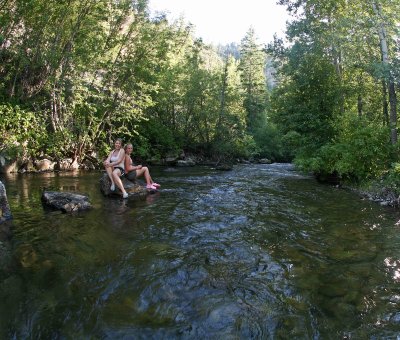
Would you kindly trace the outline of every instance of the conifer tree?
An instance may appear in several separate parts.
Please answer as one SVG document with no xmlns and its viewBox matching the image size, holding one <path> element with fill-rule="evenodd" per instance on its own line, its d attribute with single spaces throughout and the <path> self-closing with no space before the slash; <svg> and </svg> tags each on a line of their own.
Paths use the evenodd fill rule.
<svg viewBox="0 0 400 340">
<path fill-rule="evenodd" d="M 257 44 L 255 33 L 253 28 L 250 28 L 241 42 L 240 49 L 240 62 L 239 69 L 241 72 L 241 76 L 242 86 L 245 93 L 244 106 L 247 113 L 247 123 L 249 131 L 252 132 L 257 127 L 257 123 L 264 113 L 266 104 L 266 97 L 267 93 L 266 89 L 265 62 L 266 57 L 264 52 L 260 45 Z"/>
</svg>

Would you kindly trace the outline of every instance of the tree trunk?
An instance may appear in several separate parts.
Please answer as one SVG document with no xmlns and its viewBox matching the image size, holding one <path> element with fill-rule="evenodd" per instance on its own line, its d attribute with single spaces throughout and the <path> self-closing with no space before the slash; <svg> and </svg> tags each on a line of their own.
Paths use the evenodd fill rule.
<svg viewBox="0 0 400 340">
<path fill-rule="evenodd" d="M 389 53 L 387 41 L 387 35 L 383 17 L 382 16 L 382 10 L 380 5 L 377 1 L 373 1 L 372 4 L 373 10 L 378 19 L 378 25 L 377 25 L 380 42 L 381 53 L 382 61 L 384 67 L 389 70 L 387 75 L 389 91 L 390 117 L 389 123 L 390 127 L 391 143 L 396 145 L 397 139 L 397 121 L 396 98 L 395 87 L 392 74 L 389 68 Z"/>
<path fill-rule="evenodd" d="M 220 102 L 220 109 L 217 126 L 217 131 L 216 136 L 217 134 L 218 138 L 221 136 L 224 117 L 226 108 L 226 93 L 227 87 L 228 67 L 228 56 L 225 61 L 224 69 L 222 77 L 222 84 Z"/>
<path fill-rule="evenodd" d="M 390 114 L 390 120 L 391 136 L 391 140 L 392 144 L 396 144 L 397 142 L 397 109 L 396 111 L 397 102 L 395 90 L 395 85 L 392 79 L 389 83 L 389 94 Z"/>
<path fill-rule="evenodd" d="M 363 105 L 362 97 L 360 93 L 358 96 L 357 102 L 358 114 L 358 116 L 361 118 L 362 117 Z"/>
<path fill-rule="evenodd" d="M 384 124 L 388 126 L 389 126 L 389 115 L 388 111 L 387 92 L 387 88 L 385 80 L 383 78 L 382 83 L 382 96 L 383 114 Z"/>
</svg>

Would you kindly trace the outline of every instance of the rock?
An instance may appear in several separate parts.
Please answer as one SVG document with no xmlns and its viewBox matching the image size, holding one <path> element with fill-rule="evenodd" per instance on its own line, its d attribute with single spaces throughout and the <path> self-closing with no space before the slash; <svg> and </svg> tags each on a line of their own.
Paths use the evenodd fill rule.
<svg viewBox="0 0 400 340">
<path fill-rule="evenodd" d="M 96 168 L 94 164 L 90 160 L 86 159 L 87 160 L 84 160 L 82 164 L 80 166 L 81 169 L 90 170 L 95 170 Z"/>
<path fill-rule="evenodd" d="M 178 166 L 183 167 L 187 167 L 196 165 L 195 161 L 189 158 L 188 159 L 182 160 L 178 160 L 176 164 Z"/>
<path fill-rule="evenodd" d="M 261 158 L 263 159 L 259 159 L 258 162 L 260 164 L 272 164 L 272 161 L 271 160 L 266 158 Z"/>
<path fill-rule="evenodd" d="M 91 208 L 92 207 L 87 195 L 68 192 L 44 191 L 41 198 L 43 203 L 47 206 L 53 209 L 60 210 L 63 212 L 72 212 L 83 211 Z"/>
<path fill-rule="evenodd" d="M 0 273 L 5 273 L 9 268 L 12 261 L 11 250 L 11 245 L 9 241 L 12 235 L 11 228 L 11 222 L 12 216 L 8 201 L 4 185 L 0 180 Z M 1 280 L 2 274 L 0 274 L 0 282 Z"/>
<path fill-rule="evenodd" d="M 3 154 L 0 154 L 0 173 L 8 173 L 17 172 L 19 168 L 21 165 L 21 160 L 13 158 L 10 158 Z"/>
<path fill-rule="evenodd" d="M 166 157 L 165 160 L 165 164 L 168 165 L 175 165 L 177 162 L 178 161 L 178 157 L 170 156 L 171 157 Z"/>
<path fill-rule="evenodd" d="M 36 169 L 32 161 L 28 159 L 22 165 L 18 171 L 21 173 L 30 172 L 36 172 Z"/>
<path fill-rule="evenodd" d="M 71 164 L 71 168 L 72 170 L 76 170 L 79 169 L 79 163 L 77 159 L 74 159 L 72 163 Z"/>
<path fill-rule="evenodd" d="M 121 178 L 124 187 L 127 192 L 131 196 L 139 197 L 148 195 L 150 193 L 155 192 L 155 190 L 150 190 L 146 189 L 146 187 L 135 182 L 130 181 L 124 177 Z M 100 189 L 102 193 L 106 196 L 117 195 L 122 196 L 122 192 L 116 187 L 115 191 L 110 191 L 111 182 L 107 174 L 108 173 L 104 173 L 100 180 Z"/>
<path fill-rule="evenodd" d="M 43 159 L 35 162 L 35 166 L 38 171 L 53 171 L 56 163 L 48 159 Z"/>
<path fill-rule="evenodd" d="M 63 159 L 59 161 L 58 161 L 54 168 L 56 170 L 62 171 L 69 170 L 71 169 L 71 165 L 73 161 L 73 159 L 71 158 L 65 158 L 67 159 Z"/>
<path fill-rule="evenodd" d="M 4 222 L 12 219 L 12 216 L 10 208 L 7 197 L 6 190 L 4 185 L 0 180 L 0 224 Z"/>
</svg>

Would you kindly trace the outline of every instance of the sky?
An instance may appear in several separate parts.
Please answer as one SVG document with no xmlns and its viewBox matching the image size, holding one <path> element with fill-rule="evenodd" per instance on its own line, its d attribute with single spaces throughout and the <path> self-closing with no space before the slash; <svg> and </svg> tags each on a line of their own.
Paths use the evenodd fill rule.
<svg viewBox="0 0 400 340">
<path fill-rule="evenodd" d="M 245 35 L 249 28 L 253 28 L 260 44 L 263 44 L 271 42 L 275 33 L 280 37 L 284 36 L 285 23 L 289 18 L 284 7 L 276 4 L 276 0 L 170 0 L 149 0 L 149 6 L 153 16 L 158 12 L 165 12 L 170 21 L 183 16 L 186 22 L 192 23 L 195 27 L 195 35 L 202 38 L 204 42 L 216 44 L 227 44 L 233 42 L 239 43 Z"/>
</svg>

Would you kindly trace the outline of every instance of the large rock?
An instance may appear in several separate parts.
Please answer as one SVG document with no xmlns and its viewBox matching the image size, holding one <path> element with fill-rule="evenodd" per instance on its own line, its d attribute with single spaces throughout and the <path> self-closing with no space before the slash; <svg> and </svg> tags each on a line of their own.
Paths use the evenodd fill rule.
<svg viewBox="0 0 400 340">
<path fill-rule="evenodd" d="M 96 168 L 95 164 L 90 160 L 89 159 L 85 159 L 80 165 L 80 169 L 89 170 L 95 170 Z"/>
<path fill-rule="evenodd" d="M 127 192 L 131 196 L 139 197 L 149 195 L 147 194 L 151 193 L 155 191 L 146 189 L 146 187 L 135 182 L 132 182 L 122 176 L 121 180 L 124 187 Z M 100 180 L 100 189 L 104 196 L 118 195 L 122 196 L 122 193 L 119 188 L 116 187 L 115 191 L 110 191 L 111 181 L 106 173 L 104 173 Z"/>
<path fill-rule="evenodd" d="M 86 210 L 92 207 L 87 196 L 86 195 L 68 192 L 44 191 L 41 198 L 43 203 L 47 206 L 53 209 L 60 210 L 63 212 L 74 212 Z"/>
<path fill-rule="evenodd" d="M 60 159 L 55 165 L 54 168 L 56 170 L 62 171 L 71 170 L 71 164 L 73 163 L 73 159 L 71 158 Z"/>
<path fill-rule="evenodd" d="M 12 260 L 11 251 L 11 245 L 9 241 L 12 235 L 11 226 L 11 222 L 12 216 L 8 201 L 4 185 L 0 180 L 0 282 L 3 275 L 9 268 Z"/>
<path fill-rule="evenodd" d="M 178 160 L 176 164 L 177 166 L 182 167 L 186 167 L 195 166 L 196 164 L 196 163 L 193 159 L 189 158 L 188 159 L 182 160 Z"/>
<path fill-rule="evenodd" d="M 261 164 L 272 164 L 272 161 L 270 159 L 264 158 L 262 158 L 258 160 L 258 163 Z"/>
<path fill-rule="evenodd" d="M 36 161 L 34 164 L 37 170 L 40 171 L 53 171 L 56 164 L 56 162 L 54 162 L 48 159 L 43 159 Z"/>
<path fill-rule="evenodd" d="M 176 164 L 178 160 L 178 157 L 176 156 L 169 156 L 165 158 L 165 164 L 171 166 L 172 164 L 172 166 Z"/>
<path fill-rule="evenodd" d="M 0 154 L 0 173 L 8 173 L 17 172 L 22 163 L 20 159 L 11 158 L 6 155 L 2 154 Z"/>
<path fill-rule="evenodd" d="M 12 219 L 12 216 L 10 208 L 7 197 L 6 190 L 4 185 L 0 180 L 0 224 L 4 222 Z"/>
</svg>

